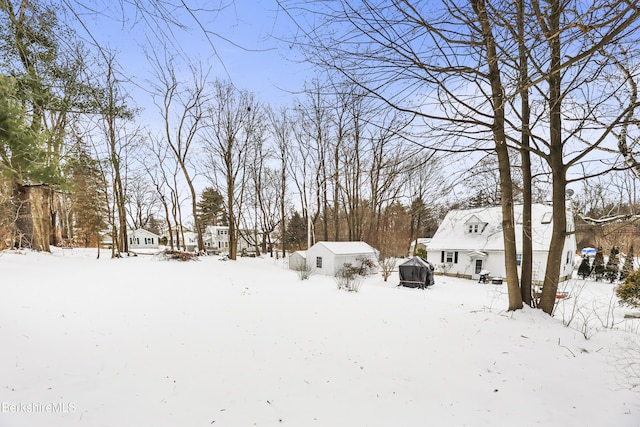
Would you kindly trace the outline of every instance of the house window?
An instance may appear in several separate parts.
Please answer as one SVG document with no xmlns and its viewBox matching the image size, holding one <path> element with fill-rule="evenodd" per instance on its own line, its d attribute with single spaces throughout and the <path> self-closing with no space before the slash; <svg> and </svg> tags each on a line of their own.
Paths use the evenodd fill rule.
<svg viewBox="0 0 640 427">
<path fill-rule="evenodd" d="M 516 257 L 517 266 L 521 266 L 522 262 L 522 254 L 517 252 Z"/>
<path fill-rule="evenodd" d="M 448 251 L 447 252 L 443 251 L 441 254 L 441 262 L 452 263 L 458 263 L 458 252 Z"/>
<path fill-rule="evenodd" d="M 322 257 L 316 257 L 316 267 L 318 268 L 322 268 Z"/>
<path fill-rule="evenodd" d="M 566 264 L 570 264 L 571 260 L 571 251 L 568 251 L 567 253 L 566 260 Z"/>
</svg>

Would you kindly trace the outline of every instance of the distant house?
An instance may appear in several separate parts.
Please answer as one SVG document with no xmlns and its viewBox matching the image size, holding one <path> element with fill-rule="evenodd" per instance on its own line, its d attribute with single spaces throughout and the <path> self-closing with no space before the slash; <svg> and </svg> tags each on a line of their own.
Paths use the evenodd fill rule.
<svg viewBox="0 0 640 427">
<path fill-rule="evenodd" d="M 210 251 L 219 252 L 224 252 L 228 251 L 229 245 L 229 226 L 206 226 L 204 231 L 203 236 L 204 243 L 206 250 Z"/>
<path fill-rule="evenodd" d="M 206 226 L 203 235 L 204 244 L 207 251 L 220 252 L 229 252 L 229 226 Z M 252 232 L 246 231 L 239 233 L 236 243 L 237 251 L 238 255 L 244 251 L 250 251 L 254 249 L 255 245 L 247 240 L 244 236 L 247 235 L 252 235 Z"/>
<path fill-rule="evenodd" d="M 488 270 L 492 277 L 505 277 L 505 260 L 503 240 L 501 207 L 486 207 L 466 210 L 453 210 L 448 213 L 427 247 L 428 254 L 427 260 L 436 266 L 437 271 L 443 274 L 460 276 L 469 278 L 478 279 L 481 271 Z M 541 204 L 533 204 L 532 209 L 533 271 L 533 280 L 541 283 L 544 279 L 548 253 L 552 232 L 552 207 Z M 565 280 L 571 277 L 574 266 L 574 255 L 577 251 L 575 236 L 572 232 L 565 239 L 560 279 Z M 516 241 L 518 266 L 520 266 L 522 255 L 522 205 L 515 205 L 514 210 L 516 221 Z M 573 216 L 567 211 L 567 228 L 569 232 L 574 231 Z"/>
<path fill-rule="evenodd" d="M 159 242 L 160 236 L 147 230 L 140 228 L 142 229 L 130 230 L 127 232 L 129 241 L 129 249 L 142 249 L 146 248 L 153 249 L 157 249 L 159 246 Z"/>
<path fill-rule="evenodd" d="M 417 238 L 413 240 L 412 240 L 410 245 L 409 254 L 412 258 L 416 251 L 421 249 L 426 251 L 427 247 L 431 240 L 431 238 Z"/>
<path fill-rule="evenodd" d="M 375 266 L 380 252 L 364 242 L 360 241 L 358 242 L 318 242 L 306 251 L 306 259 L 312 269 L 319 274 L 334 276 L 338 270 L 346 264 L 350 264 L 354 266 L 360 265 L 363 259 L 369 259 Z"/>
<path fill-rule="evenodd" d="M 102 232 L 101 233 L 101 240 L 100 244 L 104 247 L 108 247 L 109 248 L 113 245 L 113 241 L 112 234 L 108 231 L 104 231 Z"/>
</svg>

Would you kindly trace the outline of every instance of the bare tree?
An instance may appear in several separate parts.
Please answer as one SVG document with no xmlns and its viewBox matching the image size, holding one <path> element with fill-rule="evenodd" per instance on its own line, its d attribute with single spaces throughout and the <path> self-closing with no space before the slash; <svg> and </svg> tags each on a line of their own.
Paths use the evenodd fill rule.
<svg viewBox="0 0 640 427">
<path fill-rule="evenodd" d="M 174 251 L 174 233 L 178 231 L 172 227 L 172 213 L 176 213 L 177 191 L 171 184 L 172 180 L 168 178 L 169 167 L 167 157 L 167 149 L 160 139 L 151 135 L 146 138 L 145 153 L 145 157 L 148 161 L 143 162 L 143 167 L 157 198 L 162 206 L 165 216 L 165 220 L 167 228 L 167 245 Z M 174 168 L 174 178 L 177 174 L 177 168 Z"/>
<path fill-rule="evenodd" d="M 197 213 L 197 194 L 194 184 L 195 171 L 190 162 L 202 123 L 206 101 L 205 83 L 206 75 L 196 68 L 191 68 L 193 79 L 192 84 L 186 87 L 178 81 L 172 60 L 161 62 L 157 56 L 153 59 L 158 82 L 154 90 L 161 116 L 164 123 L 164 140 L 180 168 L 190 193 L 192 213 L 197 238 L 198 252 L 204 252 L 203 230 L 199 222 L 199 217 Z"/>
<path fill-rule="evenodd" d="M 212 99 L 206 111 L 203 137 L 207 156 L 208 176 L 212 183 L 222 194 L 226 195 L 225 206 L 228 217 L 229 231 L 229 256 L 231 260 L 236 260 L 239 216 L 243 209 L 244 193 L 248 177 L 246 173 L 247 164 L 246 159 L 256 138 L 261 138 L 257 131 L 262 125 L 259 121 L 262 116 L 260 112 L 261 107 L 254 98 L 253 94 L 246 91 L 239 91 L 229 83 L 217 81 L 211 85 Z"/>
<path fill-rule="evenodd" d="M 98 135 L 88 134 L 93 140 L 92 146 L 97 150 L 97 158 L 102 160 L 106 166 L 102 169 L 106 182 L 110 183 L 111 211 L 111 223 L 113 243 L 112 248 L 112 257 L 116 257 L 129 251 L 129 246 L 127 228 L 127 203 L 126 186 L 129 163 L 134 159 L 133 152 L 137 146 L 141 146 L 141 134 L 139 129 L 131 126 L 133 111 L 126 106 L 127 95 L 122 86 L 123 80 L 117 73 L 115 62 L 115 55 L 105 57 L 104 67 L 105 71 L 100 90 L 95 93 L 95 102 L 99 105 L 100 113 L 97 119 Z"/>
<path fill-rule="evenodd" d="M 159 204 L 159 196 L 151 184 L 147 179 L 148 175 L 144 173 L 138 172 L 132 175 L 128 180 L 127 189 L 127 207 L 129 228 L 133 229 L 146 228 L 156 212 Z"/>
<path fill-rule="evenodd" d="M 279 185 L 278 199 L 280 203 L 280 227 L 282 258 L 286 256 L 287 247 L 286 240 L 287 231 L 286 224 L 287 182 L 288 166 L 291 154 L 290 153 L 293 140 L 292 134 L 293 130 L 290 113 L 284 107 L 277 111 L 270 108 L 267 111 L 269 119 L 269 129 L 274 141 L 276 155 L 280 163 L 279 176 Z"/>
</svg>

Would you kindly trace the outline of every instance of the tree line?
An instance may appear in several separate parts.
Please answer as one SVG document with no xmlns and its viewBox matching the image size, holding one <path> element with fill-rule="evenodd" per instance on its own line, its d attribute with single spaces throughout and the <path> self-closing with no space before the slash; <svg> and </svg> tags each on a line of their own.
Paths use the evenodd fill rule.
<svg viewBox="0 0 640 427">
<path fill-rule="evenodd" d="M 438 170 L 441 161 L 433 151 L 410 142 L 416 138 L 402 113 L 390 111 L 348 81 L 311 81 L 290 107 L 272 108 L 249 91 L 236 88 L 231 82 L 214 78 L 202 66 L 191 63 L 186 74 L 182 62 L 161 52 L 147 54 L 155 77 L 148 89 L 154 103 L 156 124 L 143 126 L 128 91 L 128 79 L 114 52 L 85 45 L 52 4 L 24 0 L 15 4 L 6 0 L 2 4 L 4 54 L 0 84 L 3 92 L 2 179 L 3 212 L 1 227 L 3 245 L 49 250 L 50 245 L 70 244 L 93 245 L 99 243 L 101 233 L 108 231 L 113 240 L 110 256 L 117 257 L 129 251 L 127 230 L 143 227 L 169 232 L 168 244 L 184 245 L 184 224 L 196 231 L 198 250 L 204 251 L 203 233 L 206 226 L 224 223 L 229 227 L 230 258 L 234 259 L 239 232 L 250 241 L 272 247 L 277 236 L 284 255 L 288 244 L 297 249 L 315 240 L 366 240 L 375 245 L 383 245 L 390 255 L 405 254 L 412 239 L 434 230 L 441 207 L 431 207 L 430 200 L 442 195 L 444 181 Z"/>
</svg>

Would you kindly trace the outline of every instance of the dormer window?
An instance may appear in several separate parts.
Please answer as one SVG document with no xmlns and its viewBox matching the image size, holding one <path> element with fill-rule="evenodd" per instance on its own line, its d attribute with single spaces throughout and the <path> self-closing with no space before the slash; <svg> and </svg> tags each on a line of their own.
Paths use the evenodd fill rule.
<svg viewBox="0 0 640 427">
<path fill-rule="evenodd" d="M 477 216 L 473 215 L 472 217 L 468 219 L 465 223 L 466 228 L 466 232 L 469 234 L 481 234 L 484 230 L 486 223 L 479 219 Z"/>
</svg>

